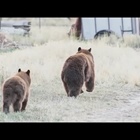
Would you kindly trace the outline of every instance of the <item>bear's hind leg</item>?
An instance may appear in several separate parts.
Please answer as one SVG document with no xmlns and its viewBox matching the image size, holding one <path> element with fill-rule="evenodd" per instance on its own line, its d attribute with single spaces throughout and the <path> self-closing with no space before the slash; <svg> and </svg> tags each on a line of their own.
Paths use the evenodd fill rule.
<svg viewBox="0 0 140 140">
<path fill-rule="evenodd" d="M 10 104 L 6 102 L 4 102 L 3 105 L 3 111 L 5 114 L 9 113 L 9 110 Z"/>
<path fill-rule="evenodd" d="M 70 96 L 68 95 L 69 91 L 69 90 L 66 82 L 63 82 L 66 93 L 67 91 L 67 96 Z"/>
<path fill-rule="evenodd" d="M 9 88 L 4 88 L 3 93 L 3 111 L 5 114 L 9 113 L 9 109 L 11 104 L 12 104 L 13 96 L 12 94 L 13 90 L 11 87 L 7 87 Z"/>
<path fill-rule="evenodd" d="M 92 92 L 94 88 L 94 78 L 91 77 L 89 80 L 90 81 L 85 82 L 86 90 L 88 92 Z"/>
<path fill-rule="evenodd" d="M 20 100 L 16 100 L 13 105 L 14 112 L 20 111 L 22 104 Z"/>
<path fill-rule="evenodd" d="M 79 89 L 71 89 L 69 93 L 70 98 L 71 97 L 74 96 L 76 98 L 81 92 L 82 91 L 81 88 L 77 88 Z"/>
<path fill-rule="evenodd" d="M 82 90 L 82 88 L 80 93 L 81 93 L 85 92 Z"/>
<path fill-rule="evenodd" d="M 21 111 L 25 111 L 25 109 L 27 105 L 28 99 L 26 99 L 22 102 L 22 106 Z"/>
</svg>

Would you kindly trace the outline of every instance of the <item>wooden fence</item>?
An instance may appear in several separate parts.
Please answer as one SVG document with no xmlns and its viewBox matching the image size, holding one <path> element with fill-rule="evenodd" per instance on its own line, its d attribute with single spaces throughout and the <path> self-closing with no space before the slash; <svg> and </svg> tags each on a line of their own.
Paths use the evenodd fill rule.
<svg viewBox="0 0 140 140">
<path fill-rule="evenodd" d="M 29 34 L 31 26 L 31 22 L 27 21 L 28 20 L 16 21 L 3 21 L 1 17 L 0 20 L 0 29 L 2 29 L 4 27 L 12 28 L 17 29 L 23 29 L 24 31 L 23 36 L 28 35 L 29 37 Z"/>
</svg>

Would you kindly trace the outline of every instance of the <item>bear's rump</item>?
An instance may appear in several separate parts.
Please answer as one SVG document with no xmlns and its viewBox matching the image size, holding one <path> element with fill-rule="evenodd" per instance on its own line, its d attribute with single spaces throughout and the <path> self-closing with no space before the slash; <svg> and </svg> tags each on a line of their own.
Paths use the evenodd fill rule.
<svg viewBox="0 0 140 140">
<path fill-rule="evenodd" d="M 83 84 L 83 83 L 85 79 L 84 70 L 85 69 L 83 65 L 80 63 L 67 63 L 64 67 L 63 71 L 62 72 L 62 77 L 63 81 L 67 83 L 67 84 L 71 86 L 77 86 L 75 85 L 80 86 Z"/>
<path fill-rule="evenodd" d="M 17 98 L 24 98 L 25 94 L 25 91 L 26 87 L 24 86 L 26 86 L 24 82 L 22 80 L 20 81 L 19 79 L 19 81 L 15 79 L 10 79 L 6 81 L 3 87 L 3 91 L 4 97 L 7 97 L 8 99 L 8 96 L 12 98 L 16 97 Z"/>
</svg>

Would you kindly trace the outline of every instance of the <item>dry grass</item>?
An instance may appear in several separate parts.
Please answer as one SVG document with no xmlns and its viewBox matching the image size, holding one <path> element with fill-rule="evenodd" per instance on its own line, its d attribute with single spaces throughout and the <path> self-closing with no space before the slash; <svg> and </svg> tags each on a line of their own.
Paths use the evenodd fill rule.
<svg viewBox="0 0 140 140">
<path fill-rule="evenodd" d="M 47 27 L 42 28 L 41 33 L 36 27 L 32 30 L 35 33 L 29 38 L 20 39 L 19 41 L 26 44 L 27 39 L 29 41 L 27 43 L 35 45 L 31 47 L 26 47 L 12 51 L 9 51 L 5 53 L 1 52 L 0 59 L 0 79 L 1 83 L 8 77 L 15 74 L 19 68 L 25 70 L 30 69 L 31 71 L 32 82 L 31 87 L 31 93 L 29 102 L 27 108 L 26 112 L 13 113 L 11 107 L 11 114 L 5 115 L 2 111 L 2 92 L 0 95 L 0 101 L 1 105 L 0 110 L 0 122 L 8 122 L 6 121 L 14 122 L 26 122 L 30 121 L 34 122 L 79 122 L 112 121 L 140 121 L 140 117 L 137 112 L 140 112 L 140 111 L 137 107 L 137 110 L 132 108 L 133 104 L 131 101 L 139 97 L 140 83 L 140 74 L 139 76 L 140 66 L 139 62 L 140 58 L 140 54 L 139 50 L 135 50 L 136 44 L 139 49 L 139 42 L 140 38 L 137 36 L 126 36 L 123 43 L 122 40 L 118 40 L 105 38 L 101 40 L 84 41 L 79 41 L 72 39 L 68 39 L 65 33 L 67 32 L 65 27 Z M 92 52 L 95 60 L 95 71 L 96 75 L 95 84 L 95 90 L 91 93 L 86 92 L 84 86 L 84 93 L 80 95 L 76 98 L 68 98 L 65 91 L 60 77 L 63 64 L 66 59 L 71 55 L 76 53 L 79 46 L 83 48 L 92 48 Z M 136 110 L 135 114 L 132 110 Z M 138 104 L 140 102 L 135 100 Z"/>
<path fill-rule="evenodd" d="M 16 35 L 11 36 L 11 39 L 19 44 L 19 46 L 35 46 L 44 44 L 48 42 L 49 41 L 67 40 L 69 40 L 68 35 L 67 37 L 68 30 L 69 32 L 69 27 L 65 26 L 58 26 L 60 27 L 52 26 L 42 26 L 40 30 L 38 27 L 34 26 L 31 29 L 30 33 L 30 37 L 26 36 L 25 37 Z"/>
</svg>

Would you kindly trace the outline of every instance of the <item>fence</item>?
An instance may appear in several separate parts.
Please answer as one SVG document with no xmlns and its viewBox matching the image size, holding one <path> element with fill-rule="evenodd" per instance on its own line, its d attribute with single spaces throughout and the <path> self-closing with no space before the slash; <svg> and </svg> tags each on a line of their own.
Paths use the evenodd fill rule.
<svg viewBox="0 0 140 140">
<path fill-rule="evenodd" d="M 23 36 L 28 35 L 29 36 L 31 26 L 31 22 L 27 20 L 13 21 L 15 20 L 11 21 L 13 20 L 7 21 L 2 20 L 2 18 L 0 18 L 0 31 L 5 32 L 12 33 L 10 34 L 15 33 L 16 34 L 19 30 Z"/>
</svg>

